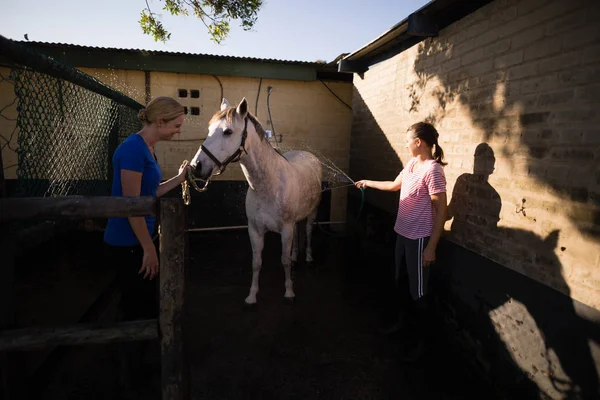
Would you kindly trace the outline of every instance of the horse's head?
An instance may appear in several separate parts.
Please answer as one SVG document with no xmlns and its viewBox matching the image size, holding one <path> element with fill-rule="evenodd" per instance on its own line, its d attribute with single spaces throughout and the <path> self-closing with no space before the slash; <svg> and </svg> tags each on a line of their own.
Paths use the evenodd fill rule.
<svg viewBox="0 0 600 400">
<path fill-rule="evenodd" d="M 223 99 L 220 110 L 214 114 L 209 123 L 208 136 L 192 160 L 191 165 L 195 175 L 201 179 L 208 180 L 211 176 L 220 174 L 228 164 L 239 160 L 245 150 L 244 147 L 247 135 L 247 128 L 248 104 L 245 96 L 236 108 L 230 107 L 227 99 Z"/>
</svg>

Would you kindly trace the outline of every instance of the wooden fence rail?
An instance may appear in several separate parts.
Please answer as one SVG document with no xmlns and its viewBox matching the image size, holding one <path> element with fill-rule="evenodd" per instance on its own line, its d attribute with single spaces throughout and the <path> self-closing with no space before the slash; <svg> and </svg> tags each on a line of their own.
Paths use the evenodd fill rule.
<svg viewBox="0 0 600 400">
<path fill-rule="evenodd" d="M 67 196 L 65 197 L 35 198 L 9 198 L 0 200 L 0 223 L 12 221 L 34 219 L 62 219 L 66 218 L 77 219 L 121 217 L 129 217 L 157 215 L 158 200 L 153 197 L 122 197 L 100 196 L 95 197 L 83 196 Z M 175 200 L 173 199 L 161 199 L 165 200 Z"/>
<path fill-rule="evenodd" d="M 49 198 L 19 198 L 0 199 L 0 248 L 8 250 L 3 255 L 4 261 L 0 267 L 0 342 L 0 359 L 4 360 L 2 368 L 8 368 L 2 352 L 30 350 L 47 346 L 144 340 L 160 337 L 161 352 L 162 394 L 163 400 L 181 400 L 189 398 L 188 364 L 184 352 L 184 329 L 183 324 L 187 254 L 186 209 L 181 198 L 157 199 L 153 197 L 93 197 L 69 196 Z M 14 261 L 10 255 L 10 237 L 9 222 L 33 219 L 56 219 L 73 218 L 84 219 L 139 216 L 155 215 L 159 217 L 160 230 L 159 319 L 118 323 L 109 326 L 94 324 L 77 324 L 65 327 L 11 329 L 14 318 Z M 5 386 L 2 391 L 5 395 L 9 392 Z"/>
<path fill-rule="evenodd" d="M 158 337 L 157 322 L 155 318 L 150 320 L 131 321 L 108 325 L 98 324 L 77 324 L 60 328 L 29 328 L 0 331 L 0 351 L 13 351 L 34 350 L 50 346 L 92 344 L 107 343 L 125 341 L 147 340 Z"/>
</svg>

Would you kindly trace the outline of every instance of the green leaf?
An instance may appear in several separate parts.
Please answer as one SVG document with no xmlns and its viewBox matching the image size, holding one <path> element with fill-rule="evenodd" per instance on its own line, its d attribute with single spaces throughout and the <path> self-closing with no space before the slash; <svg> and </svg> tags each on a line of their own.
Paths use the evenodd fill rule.
<svg viewBox="0 0 600 400">
<path fill-rule="evenodd" d="M 219 44 L 227 38 L 230 32 L 230 22 L 237 19 L 243 30 L 247 31 L 251 30 L 257 20 L 259 11 L 263 4 L 263 0 L 157 0 L 164 3 L 162 9 L 175 16 L 188 16 L 192 14 L 204 23 L 212 40 Z M 147 7 L 142 11 L 139 23 L 143 33 L 152 36 L 155 41 L 161 41 L 165 43 L 170 39 L 171 35 L 157 19 L 146 1 Z"/>
</svg>

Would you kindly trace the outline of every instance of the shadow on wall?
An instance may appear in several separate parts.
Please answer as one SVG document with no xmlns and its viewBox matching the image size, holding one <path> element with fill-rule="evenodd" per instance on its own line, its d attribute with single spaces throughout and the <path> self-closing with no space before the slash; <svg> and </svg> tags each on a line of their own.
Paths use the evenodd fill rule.
<svg viewBox="0 0 600 400">
<path fill-rule="evenodd" d="M 600 70 L 586 48 L 578 48 L 564 40 L 563 49 L 558 40 L 554 58 L 548 57 L 539 61 L 518 62 L 521 53 L 513 48 L 506 55 L 486 58 L 477 54 L 500 54 L 507 51 L 510 39 L 498 40 L 467 54 L 460 54 L 443 40 L 427 39 L 419 44 L 414 70 L 418 80 L 407 88 L 412 101 L 411 111 L 418 111 L 427 83 L 433 80 L 442 83 L 430 92 L 437 101 L 437 108 L 427 118 L 436 125 L 457 111 L 446 108 L 457 100 L 469 111 L 472 124 L 484 133 L 483 141 L 497 145 L 501 152 L 497 156 L 521 160 L 526 163 L 524 173 L 563 198 L 571 200 L 565 211 L 572 222 L 583 234 L 600 239 L 600 171 L 597 167 L 600 113 L 598 114 Z M 587 25 L 591 25 L 600 15 L 600 3 L 590 0 L 585 0 L 581 8 L 587 11 Z M 464 65 L 465 57 L 475 57 L 472 63 Z M 528 189 L 514 182 L 515 190 Z M 583 38 L 590 42 L 600 38 Z M 514 160 L 511 167 L 517 166 Z"/>
<path fill-rule="evenodd" d="M 478 337 L 488 337 L 492 369 L 500 366 L 496 362 L 501 358 L 519 366 L 525 379 L 535 391 L 537 387 L 557 398 L 600 398 L 597 366 L 590 348 L 590 339 L 600 346 L 600 328 L 597 311 L 572 300 L 556 250 L 560 232 L 556 229 L 543 238 L 524 230 L 498 227 L 501 205 L 500 195 L 488 182 L 489 175 L 493 173 L 497 157 L 502 157 L 520 177 L 506 183 L 517 195 L 522 191 L 549 190 L 567 201 L 561 202 L 545 202 L 540 206 L 550 212 L 563 212 L 580 232 L 594 240 L 600 239 L 600 204 L 598 158 L 598 113 L 600 70 L 585 45 L 600 40 L 595 32 L 587 36 L 556 41 L 549 57 L 530 61 L 510 38 L 495 40 L 469 53 L 453 47 L 443 39 L 428 39 L 419 44 L 414 69 L 417 79 L 409 88 L 412 113 L 420 110 L 423 97 L 432 95 L 437 103 L 427 120 L 439 125 L 446 120 L 460 130 L 462 121 L 451 122 L 458 112 L 453 106 L 457 103 L 467 111 L 470 123 L 482 133 L 481 142 L 475 153 L 474 171 L 457 179 L 449 211 L 454 219 L 448 238 L 485 257 L 448 245 L 444 246 L 448 275 L 453 289 L 464 303 L 489 316 Z M 576 13 L 581 26 L 592 26 L 600 15 L 600 3 L 590 0 L 584 0 L 572 8 L 586 13 Z M 555 289 L 551 289 L 488 260 L 505 265 Z M 471 144 L 473 139 L 468 131 L 459 136 L 462 143 Z M 495 376 L 500 381 L 507 381 L 507 374 L 497 370 Z M 526 216 L 525 203 L 514 210 Z M 487 143 L 492 143 L 497 150 L 496 155 Z"/>
<path fill-rule="evenodd" d="M 463 174 L 455 184 L 451 207 L 454 218 L 449 236 L 482 256 L 444 241 L 438 257 L 445 264 L 439 271 L 450 279 L 441 280 L 461 301 L 481 316 L 478 335 L 486 344 L 483 350 L 498 384 L 512 388 L 517 380 L 530 394 L 553 393 L 556 398 L 598 398 L 598 360 L 594 360 L 590 343 L 598 350 L 600 343 L 599 312 L 570 299 L 571 291 L 564 278 L 562 265 L 556 254 L 560 232 L 555 230 L 542 237 L 526 230 L 498 227 L 502 203 L 499 193 L 487 182 L 498 157 L 513 163 L 511 167 L 527 177 L 508 182 L 515 192 L 532 190 L 532 179 L 543 191 L 548 189 L 568 200 L 564 204 L 548 202 L 544 207 L 554 207 L 550 212 L 561 210 L 582 233 L 594 239 L 600 238 L 600 172 L 594 161 L 600 156 L 597 146 L 590 146 L 599 131 L 589 128 L 600 121 L 597 103 L 600 97 L 590 84 L 600 82 L 600 68 L 591 62 L 584 63 L 583 50 L 571 49 L 563 54 L 557 49 L 556 58 L 540 62 L 530 74 L 531 66 L 511 65 L 507 57 L 493 57 L 494 52 L 500 52 L 506 40 L 489 43 L 490 57 L 460 68 L 461 59 L 436 38 L 419 44 L 414 70 L 418 80 L 408 88 L 412 112 L 418 112 L 425 102 L 424 95 L 432 95 L 438 104 L 427 119 L 438 126 L 458 112 L 452 108 L 457 102 L 468 111 L 470 123 L 483 133 L 481 139 L 472 139 L 469 131 L 460 135 L 461 142 L 471 144 L 475 140 L 494 144 L 498 154 L 483 142 L 478 148 L 473 173 Z M 355 88 L 354 94 L 350 173 L 353 179 L 393 179 L 389 171 L 401 171 L 401 162 L 377 122 L 378 110 L 371 110 Z M 367 190 L 366 201 L 380 208 L 395 214 L 398 195 Z M 365 224 L 364 235 L 379 240 L 390 240 L 382 230 L 393 233 L 393 215 L 389 219 Z M 588 22 L 600 15 L 600 3 L 584 0 L 589 5 Z M 360 197 L 350 194 L 348 211 L 355 210 Z M 432 84 L 437 85 L 431 92 L 425 93 Z M 526 213 L 526 206 L 514 211 Z M 448 71 L 450 64 L 459 67 Z M 360 218 L 369 221 L 369 214 Z M 520 274 L 501 265 L 510 266 Z"/>
<path fill-rule="evenodd" d="M 355 86 L 353 92 L 353 117 L 351 131 L 350 162 L 349 172 L 352 179 L 357 180 L 363 179 L 380 180 L 394 180 L 403 167 L 402 161 L 378 122 L 377 110 L 372 110 Z M 396 213 L 398 199 L 398 193 L 383 192 L 375 190 L 366 191 L 365 195 L 368 202 L 387 211 Z M 389 111 L 382 110 L 378 118 L 389 117 Z"/>
<path fill-rule="evenodd" d="M 478 337 L 487 338 L 485 359 L 490 360 L 490 372 L 495 382 L 504 387 L 518 387 L 532 394 L 539 386 L 544 392 L 562 396 L 566 399 L 578 398 L 595 399 L 599 396 L 598 375 L 588 341 L 593 340 L 600 345 L 600 326 L 579 316 L 569 295 L 569 288 L 563 277 L 561 264 L 555 254 L 559 233 L 557 229 L 543 239 L 529 231 L 498 227 L 502 199 L 488 181 L 495 168 L 495 155 L 488 143 L 481 143 L 476 147 L 473 173 L 466 173 L 457 178 L 447 216 L 452 219 L 450 238 L 492 259 L 497 258 L 497 254 L 487 254 L 502 249 L 502 240 L 510 240 L 524 245 L 516 249 L 519 254 L 507 254 L 503 265 L 510 265 L 511 257 L 525 260 L 526 273 L 530 274 L 537 264 L 543 263 L 545 272 L 544 281 L 550 282 L 566 296 L 505 268 L 489 268 L 481 263 L 481 258 L 465 251 L 455 262 L 447 260 L 446 282 L 452 282 L 453 289 L 481 315 L 490 317 L 481 319 Z M 579 305 L 580 312 L 593 314 L 595 310 Z M 467 293 L 468 288 L 479 288 L 475 293 Z M 515 363 L 524 371 L 516 373 Z"/>
<path fill-rule="evenodd" d="M 349 176 L 356 181 L 363 179 L 380 180 L 394 180 L 403 168 L 403 164 L 382 128 L 377 121 L 376 110 L 371 110 L 359 91 L 354 85 L 353 92 L 353 116 L 351 134 Z M 358 228 L 359 234 L 355 228 L 354 233 L 362 235 L 367 239 L 375 240 L 381 243 L 395 243 L 394 222 L 394 216 L 382 218 L 381 213 L 365 205 L 369 204 L 394 215 L 397 209 L 399 196 L 399 192 L 387 192 L 366 189 L 364 193 L 364 200 L 365 206 L 359 216 L 360 220 L 356 222 L 355 218 L 361 207 L 361 195 L 358 189 L 350 188 L 348 194 L 348 208 L 347 217 L 348 225 Z M 357 241 L 361 244 L 369 242 Z"/>
</svg>

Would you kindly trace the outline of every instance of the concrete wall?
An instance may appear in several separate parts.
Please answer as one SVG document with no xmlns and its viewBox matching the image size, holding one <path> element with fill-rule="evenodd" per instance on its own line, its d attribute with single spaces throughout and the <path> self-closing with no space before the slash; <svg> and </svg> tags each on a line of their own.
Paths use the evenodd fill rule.
<svg viewBox="0 0 600 400">
<path fill-rule="evenodd" d="M 431 121 L 440 131 L 440 142 L 450 164 L 445 168 L 452 219 L 446 225 L 446 239 L 494 263 L 517 273 L 533 285 L 539 283 L 593 310 L 600 309 L 600 135 L 598 128 L 600 120 L 600 24 L 600 5 L 597 1 L 527 0 L 497 0 L 443 30 L 437 38 L 428 39 L 391 58 L 372 66 L 362 77 L 355 75 L 350 173 L 353 178 L 393 180 L 410 157 L 403 142 L 407 126 L 421 120 Z M 507 293 L 504 306 L 499 305 L 489 315 L 515 361 L 528 374 L 538 376 L 536 383 L 555 398 L 559 396 L 544 373 L 553 374 L 547 368 L 540 372 L 545 359 L 537 351 L 551 345 L 525 307 L 517 307 Z M 461 280 L 463 268 L 487 268 L 483 265 L 461 265 L 457 258 L 456 279 L 449 282 L 463 300 L 476 295 L 477 285 L 494 284 L 492 277 L 479 270 L 481 282 Z M 367 201 L 394 216 L 397 208 L 398 195 L 367 190 Z M 568 316 L 558 310 L 554 324 L 568 321 Z M 598 352 L 597 342 L 588 351 Z M 513 341 L 529 344 L 521 348 Z"/>
<path fill-rule="evenodd" d="M 182 133 L 169 142 L 162 142 L 157 145 L 157 156 L 165 178 L 173 176 L 184 159 L 191 160 L 206 136 L 208 121 L 219 108 L 222 95 L 234 105 L 245 96 L 249 103 L 251 112 L 255 113 L 265 129 L 274 130 L 278 139 L 275 145 L 282 149 L 307 149 L 321 154 L 347 173 L 349 165 L 351 110 L 339 100 L 319 81 L 301 81 L 266 79 L 231 77 L 217 77 L 209 75 L 150 72 L 149 77 L 149 98 L 165 95 L 176 98 L 188 109 Z M 82 70 L 143 104 L 147 96 L 146 75 L 143 71 L 82 68 Z M 345 220 L 347 189 L 339 188 L 331 191 L 330 219 L 335 220 Z M 352 103 L 352 84 L 326 81 L 326 85 L 348 105 Z M 238 163 L 228 167 L 225 173 L 218 177 L 215 181 L 236 182 L 245 180 Z M 0 82 L 0 105 L 9 104 L 15 98 L 11 84 Z M 15 153 L 5 147 L 3 154 L 4 166 L 17 164 Z M 1 118 L 0 126 L 4 135 L 9 135 L 15 122 Z M 271 115 L 274 121 L 269 120 L 267 106 L 267 91 L 269 86 L 273 87 L 270 99 Z M 15 168 L 9 168 L 5 172 L 8 179 L 16 179 Z M 2 113 L 16 117 L 16 104 Z M 180 97 L 179 89 L 187 90 L 187 97 Z M 191 90 L 199 91 L 199 98 L 191 97 Z M 198 108 L 198 115 L 193 115 L 192 108 Z M 12 141 L 16 149 L 17 134 Z M 3 76 L 10 72 L 2 70 Z"/>
<path fill-rule="evenodd" d="M 175 175 L 183 159 L 191 160 L 206 136 L 208 123 L 213 114 L 219 110 L 221 96 L 227 98 L 231 104 L 237 103 L 245 96 L 248 100 L 251 112 L 255 113 L 265 129 L 274 129 L 280 140 L 275 144 L 283 149 L 302 148 L 319 152 L 344 171 L 348 172 L 350 139 L 351 111 L 332 95 L 320 81 L 305 82 L 299 81 L 264 79 L 233 77 L 216 77 L 208 75 L 150 72 L 150 97 L 169 96 L 175 98 L 188 108 L 182 132 L 171 141 L 157 144 L 157 156 L 165 178 Z M 83 71 L 99 79 L 144 104 L 145 100 L 145 72 L 137 71 L 97 69 L 84 68 Z M 346 213 L 346 189 L 334 189 L 331 194 L 332 199 L 330 213 L 331 220 L 344 220 Z M 349 105 L 352 100 L 352 85 L 348 83 L 324 82 Z M 238 163 L 228 167 L 215 181 L 241 181 L 245 180 Z M 273 89 L 270 99 L 272 125 L 268 117 L 267 102 L 267 89 L 270 85 Z M 187 97 L 179 97 L 179 89 L 187 90 Z M 199 90 L 199 98 L 192 98 L 191 90 Z M 192 115 L 192 106 L 199 109 L 199 115 Z"/>
</svg>

